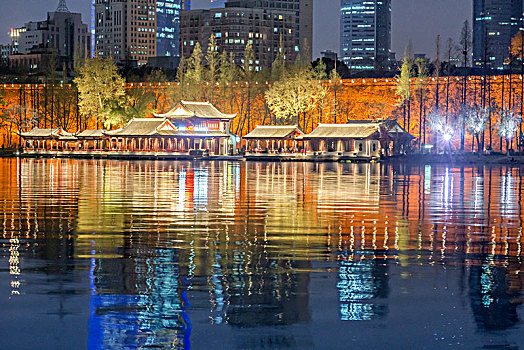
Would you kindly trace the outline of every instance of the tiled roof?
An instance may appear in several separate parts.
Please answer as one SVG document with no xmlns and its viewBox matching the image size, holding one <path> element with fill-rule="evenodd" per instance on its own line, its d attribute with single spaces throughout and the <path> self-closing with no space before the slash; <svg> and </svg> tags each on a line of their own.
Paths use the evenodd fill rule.
<svg viewBox="0 0 524 350">
<path fill-rule="evenodd" d="M 104 134 L 103 130 L 85 130 L 75 135 L 79 138 L 96 137 L 102 137 Z"/>
<path fill-rule="evenodd" d="M 295 133 L 304 134 L 300 130 L 297 125 L 291 125 L 289 126 L 258 126 L 252 131 L 243 138 L 248 139 L 281 139 L 291 137 Z"/>
<path fill-rule="evenodd" d="M 63 141 L 74 141 L 79 140 L 73 135 L 60 135 L 58 138 L 58 140 Z"/>
<path fill-rule="evenodd" d="M 54 129 L 42 129 L 37 127 L 28 132 L 20 133 L 20 136 L 26 138 L 36 138 L 53 137 L 57 137 L 61 135 L 65 136 L 69 136 L 73 134 L 67 132 L 60 128 Z"/>
<path fill-rule="evenodd" d="M 386 119 L 382 120 L 349 120 L 347 123 L 351 125 L 360 124 L 360 125 L 365 124 L 377 124 L 381 127 L 380 131 L 384 133 L 384 136 L 387 135 L 394 138 L 401 137 L 399 138 L 415 139 L 415 137 L 409 133 L 394 119 Z"/>
<path fill-rule="evenodd" d="M 130 121 L 127 125 L 120 129 L 104 132 L 104 134 L 114 137 L 146 136 L 162 136 L 185 137 L 200 137 L 204 138 L 215 137 L 229 137 L 229 135 L 221 131 L 190 131 L 170 130 L 170 121 L 166 118 L 138 118 Z"/>
<path fill-rule="evenodd" d="M 196 131 L 174 131 L 162 130 L 157 133 L 162 136 L 185 137 L 199 137 L 203 138 L 220 137 L 229 137 L 229 135 L 223 132 L 219 131 L 210 131 L 206 132 Z"/>
<path fill-rule="evenodd" d="M 127 125 L 122 128 L 115 130 L 103 132 L 107 135 L 112 136 L 153 136 L 158 132 L 157 128 L 167 121 L 165 118 L 135 118 L 130 121 Z"/>
<path fill-rule="evenodd" d="M 364 123 L 360 124 L 352 123 L 350 124 L 320 124 L 314 131 L 309 134 L 304 136 L 304 139 L 315 139 L 319 138 L 324 139 L 342 139 L 346 138 L 353 139 L 362 139 L 367 138 L 380 131 L 380 123 Z"/>
<path fill-rule="evenodd" d="M 225 114 L 221 112 L 209 102 L 199 102 L 181 101 L 179 104 L 165 114 L 155 114 L 156 117 L 167 118 L 188 118 L 195 117 L 203 119 L 233 119 L 237 114 Z M 184 109 L 186 111 L 181 114 L 180 107 Z"/>
</svg>

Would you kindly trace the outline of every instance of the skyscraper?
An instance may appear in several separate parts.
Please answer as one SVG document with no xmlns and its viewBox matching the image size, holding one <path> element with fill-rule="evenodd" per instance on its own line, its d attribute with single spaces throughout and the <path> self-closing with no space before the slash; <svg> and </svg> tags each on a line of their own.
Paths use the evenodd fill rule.
<svg viewBox="0 0 524 350">
<path fill-rule="evenodd" d="M 186 10 L 190 10 L 190 1 L 184 0 L 163 0 L 161 1 L 156 1 L 157 25 L 157 56 L 178 56 L 180 52 L 180 12 Z"/>
<path fill-rule="evenodd" d="M 503 69 L 505 60 L 509 57 L 509 47 L 513 38 L 523 26 L 523 0 L 474 0 L 473 5 L 473 57 L 475 66 L 483 66 L 485 61 L 487 67 L 493 69 Z"/>
<path fill-rule="evenodd" d="M 308 55 L 311 56 L 311 51 L 313 39 L 313 0 L 228 0 L 226 6 L 229 7 L 252 7 L 264 9 L 279 10 L 291 10 L 295 11 L 296 18 L 295 33 L 295 51 L 300 51 L 300 49 L 307 41 L 308 51 Z"/>
<path fill-rule="evenodd" d="M 181 17 L 181 55 L 187 58 L 191 55 L 196 44 L 199 43 L 203 50 L 207 50 L 211 34 L 215 35 L 218 52 L 225 51 L 233 55 L 234 61 L 237 65 L 242 65 L 246 46 L 249 42 L 252 46 L 256 61 L 251 63 L 254 70 L 258 70 L 271 67 L 282 45 L 285 59 L 292 62 L 296 59 L 295 42 L 296 37 L 294 29 L 296 22 L 295 11 L 272 9 L 265 9 L 254 7 L 232 7 L 228 5 L 226 8 L 205 10 L 192 10 L 183 13 Z"/>
<path fill-rule="evenodd" d="M 61 57 L 70 62 L 74 60 L 75 54 L 85 57 L 90 51 L 90 36 L 87 24 L 82 23 L 81 13 L 72 13 L 67 9 L 65 1 L 61 0 L 56 11 L 47 13 L 47 20 L 43 21 L 33 21 L 26 23 L 23 29 L 19 30 L 18 45 L 18 52 L 21 54 L 28 54 L 37 49 L 55 49 L 58 57 Z"/>
<path fill-rule="evenodd" d="M 180 12 L 190 8 L 190 0 L 93 0 L 93 24 L 95 31 L 95 55 L 99 57 L 112 57 L 116 62 L 129 61 L 135 61 L 139 66 L 146 64 L 149 58 L 157 56 L 178 56 L 180 49 Z"/>
<path fill-rule="evenodd" d="M 10 50 L 11 55 L 19 54 L 10 58 L 13 63 L 19 64 L 24 64 L 32 59 L 33 63 L 29 65 L 32 70 L 42 66 L 42 59 L 46 56 L 50 56 L 55 53 L 59 64 L 66 64 L 68 68 L 72 68 L 76 56 L 81 57 L 85 57 L 89 56 L 91 42 L 87 24 L 83 23 L 80 13 L 71 13 L 67 7 L 65 0 L 60 0 L 58 7 L 55 11 L 47 13 L 47 19 L 42 21 L 32 21 L 28 22 L 21 28 L 11 29 L 11 48 L 5 48 Z"/>
<path fill-rule="evenodd" d="M 350 69 L 365 70 L 377 69 L 380 70 L 385 70 L 389 69 L 389 60 L 391 48 L 391 0 L 341 0 L 340 19 L 341 23 L 340 44 L 340 57 Z"/>
<path fill-rule="evenodd" d="M 149 57 L 156 56 L 156 2 L 152 0 L 95 0 L 95 55 L 98 57 L 111 57 L 115 62 L 130 61 L 135 61 L 139 66 L 146 64 Z"/>
</svg>

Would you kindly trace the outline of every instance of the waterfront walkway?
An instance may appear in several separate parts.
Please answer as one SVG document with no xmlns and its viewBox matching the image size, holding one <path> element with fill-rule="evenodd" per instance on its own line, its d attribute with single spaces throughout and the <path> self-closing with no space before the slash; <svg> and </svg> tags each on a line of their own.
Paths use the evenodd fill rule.
<svg viewBox="0 0 524 350">
<path fill-rule="evenodd" d="M 103 151 L 25 151 L 19 152 L 6 150 L 0 153 L 0 157 L 43 158 L 102 159 L 125 160 L 179 160 L 250 161 L 281 162 L 340 162 L 355 163 L 378 162 L 397 162 L 415 164 L 478 164 L 482 165 L 499 164 L 524 165 L 524 155 L 487 154 L 457 153 L 452 155 L 446 154 L 416 154 L 377 158 L 362 157 L 334 152 L 326 153 L 251 153 L 244 155 L 207 155 L 184 153 L 160 152 L 137 152 Z"/>
<path fill-rule="evenodd" d="M 187 152 L 183 153 L 163 152 L 146 152 L 142 151 L 138 152 L 108 151 L 74 151 L 24 150 L 22 153 L 12 155 L 27 158 L 67 158 L 90 159 L 108 159 L 131 160 L 224 160 L 237 161 L 241 160 L 252 161 L 291 162 L 375 162 L 381 159 L 378 157 L 360 157 L 344 153 L 338 152 L 294 153 L 249 153 L 245 155 L 203 155 L 199 153 L 192 154 Z"/>
</svg>

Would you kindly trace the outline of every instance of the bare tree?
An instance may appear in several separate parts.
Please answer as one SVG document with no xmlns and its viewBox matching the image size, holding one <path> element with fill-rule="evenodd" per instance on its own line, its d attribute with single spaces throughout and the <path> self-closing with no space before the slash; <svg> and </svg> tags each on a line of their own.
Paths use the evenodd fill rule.
<svg viewBox="0 0 524 350">
<path fill-rule="evenodd" d="M 413 65 L 413 52 L 412 43 L 410 42 L 405 51 L 404 57 L 401 69 L 401 74 L 397 77 L 398 81 L 396 89 L 396 94 L 398 97 L 398 106 L 403 108 L 403 125 L 406 130 L 410 133 L 410 121 L 411 98 L 412 94 L 411 87 L 411 81 Z"/>
<path fill-rule="evenodd" d="M 15 105 L 10 108 L 6 110 L 3 116 L 5 122 L 12 124 L 10 129 L 19 133 L 25 132 L 30 130 L 37 126 L 40 120 L 40 116 L 38 113 L 38 111 L 26 105 L 22 106 L 18 105 Z"/>
<path fill-rule="evenodd" d="M 466 108 L 467 98 L 467 83 L 469 75 L 467 71 L 468 66 L 470 61 L 469 59 L 472 46 L 472 33 L 470 25 L 468 20 L 466 20 L 463 25 L 461 33 L 460 43 L 462 51 L 463 59 L 463 64 L 464 72 L 462 88 L 462 102 L 463 108 Z M 462 123 L 461 136 L 461 151 L 464 151 L 465 145 L 465 131 L 466 123 Z"/>
<path fill-rule="evenodd" d="M 429 73 L 426 59 L 419 58 L 415 62 L 418 72 L 418 79 L 416 87 L 416 94 L 418 95 L 419 103 L 419 148 L 422 141 L 425 145 L 426 139 L 426 125 L 425 104 L 427 89 Z"/>
<path fill-rule="evenodd" d="M 503 108 L 500 113 L 499 119 L 497 123 L 497 130 L 500 137 L 506 139 L 506 147 L 508 155 L 511 148 L 510 142 L 512 143 L 513 138 L 514 138 L 517 131 L 521 122 L 521 118 L 514 110 Z"/>
</svg>

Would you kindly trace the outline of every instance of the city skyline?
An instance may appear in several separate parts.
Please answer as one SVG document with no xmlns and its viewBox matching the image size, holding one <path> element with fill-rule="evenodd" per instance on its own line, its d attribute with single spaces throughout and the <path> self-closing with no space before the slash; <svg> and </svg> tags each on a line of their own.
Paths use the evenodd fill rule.
<svg viewBox="0 0 524 350">
<path fill-rule="evenodd" d="M 0 0 L 0 194 L 0 304 L 4 349 L 111 349 L 116 348 L 193 349 L 424 349 L 524 349 L 524 12 L 522 0 Z"/>
<path fill-rule="evenodd" d="M 443 0 L 436 3 L 430 0 L 397 0 L 392 3 L 392 51 L 397 54 L 397 59 L 401 58 L 403 50 L 411 39 L 416 53 L 425 53 L 431 58 L 434 54 L 434 42 L 437 35 L 444 39 L 450 37 L 457 41 L 464 20 L 472 21 L 473 4 L 471 0 Z M 314 0 L 314 32 L 313 57 L 319 57 L 321 51 L 328 49 L 339 52 L 339 22 L 340 0 L 325 0 L 321 2 Z M 57 0 L 40 1 L 36 0 L 22 0 L 8 4 L 12 11 L 5 11 L 0 14 L 0 18 L 5 27 L 0 28 L 0 44 L 9 42 L 8 32 L 11 27 L 21 26 L 28 21 L 44 20 L 47 12 L 55 9 L 58 4 Z M 67 4 L 71 12 L 80 12 L 86 19 L 90 17 L 90 0 L 67 0 Z M 211 0 L 192 0 L 191 9 L 210 8 Z M 424 26 L 432 29 L 428 30 L 419 30 Z M 447 18 L 447 22 L 443 23 L 441 18 Z M 409 17 L 409 21 L 404 20 Z"/>
</svg>

